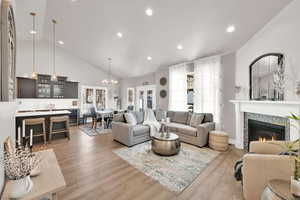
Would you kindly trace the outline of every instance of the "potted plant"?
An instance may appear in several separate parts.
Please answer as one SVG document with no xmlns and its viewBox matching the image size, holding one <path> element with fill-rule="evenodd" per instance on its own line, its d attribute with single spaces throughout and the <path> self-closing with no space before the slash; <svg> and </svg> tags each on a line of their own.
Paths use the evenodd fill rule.
<svg viewBox="0 0 300 200">
<path fill-rule="evenodd" d="M 293 175 L 291 178 L 291 188 L 290 186 L 291 192 L 292 194 L 298 197 L 300 197 L 300 173 L 299 169 L 300 165 L 300 139 L 298 139 L 290 143 L 286 143 L 285 146 L 288 150 L 289 154 L 293 159 L 294 160 L 293 167 Z M 292 116 L 288 116 L 288 118 L 296 121 L 298 125 L 298 126 L 294 128 L 297 128 L 299 133 L 300 136 L 300 117 L 294 114 L 290 115 Z"/>
<path fill-rule="evenodd" d="M 35 154 L 30 152 L 31 151 L 27 148 L 17 148 L 14 152 L 10 153 L 5 151 L 4 153 L 3 164 L 5 172 L 6 177 L 11 181 L 11 190 L 10 197 L 13 198 L 20 198 L 30 192 L 33 186 L 33 184 L 30 178 L 30 175 L 33 169 L 38 165 L 40 161 L 40 157 Z"/>
</svg>

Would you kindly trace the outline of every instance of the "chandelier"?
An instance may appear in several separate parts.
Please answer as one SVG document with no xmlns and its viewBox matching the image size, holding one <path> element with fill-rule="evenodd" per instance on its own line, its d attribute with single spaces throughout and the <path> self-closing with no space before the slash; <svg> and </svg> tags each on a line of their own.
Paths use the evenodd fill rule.
<svg viewBox="0 0 300 200">
<path fill-rule="evenodd" d="M 109 70 L 108 68 L 109 72 L 108 75 L 108 79 L 106 79 L 102 80 L 102 84 L 110 86 L 108 85 L 114 85 L 118 84 L 118 80 L 114 80 L 112 77 L 111 68 L 111 60 L 113 59 L 109 58 L 108 59 L 108 64 Z"/>
</svg>

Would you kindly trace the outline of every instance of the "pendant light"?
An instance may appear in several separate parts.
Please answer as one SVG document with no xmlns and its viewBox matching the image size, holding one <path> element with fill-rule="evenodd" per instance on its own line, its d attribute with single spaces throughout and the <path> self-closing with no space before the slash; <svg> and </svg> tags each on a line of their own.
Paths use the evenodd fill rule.
<svg viewBox="0 0 300 200">
<path fill-rule="evenodd" d="M 52 81 L 57 81 L 56 66 L 56 36 L 55 38 L 56 34 L 56 28 L 55 30 L 57 22 L 55 19 L 52 19 L 53 27 L 53 70 L 51 78 Z"/>
<path fill-rule="evenodd" d="M 108 71 L 108 73 L 109 71 L 108 76 L 109 74 L 108 79 L 101 80 L 103 81 L 101 82 L 105 85 L 109 86 L 118 84 L 118 81 L 113 79 L 112 76 L 111 69 L 111 65 L 112 59 L 110 58 L 108 58 L 108 69 L 109 67 Z"/>
<path fill-rule="evenodd" d="M 33 21 L 32 26 L 33 24 L 32 29 L 30 32 L 31 35 L 32 33 L 32 43 L 33 49 L 32 47 L 33 53 L 32 51 L 33 59 L 32 71 L 31 78 L 33 79 L 37 79 L 36 67 L 35 60 L 36 41 L 34 40 L 36 39 L 35 36 L 37 32 L 36 33 L 35 21 L 36 13 L 32 12 L 30 14 L 32 17 Z"/>
</svg>

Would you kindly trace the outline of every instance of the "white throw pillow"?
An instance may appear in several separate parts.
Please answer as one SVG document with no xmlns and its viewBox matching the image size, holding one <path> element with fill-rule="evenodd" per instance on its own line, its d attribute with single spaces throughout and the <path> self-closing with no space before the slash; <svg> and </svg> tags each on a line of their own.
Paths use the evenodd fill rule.
<svg viewBox="0 0 300 200">
<path fill-rule="evenodd" d="M 132 113 L 126 113 L 124 114 L 126 122 L 131 125 L 137 125 L 137 120 L 134 114 Z"/>
<path fill-rule="evenodd" d="M 203 120 L 205 116 L 203 115 L 205 114 L 199 114 L 193 113 L 190 121 L 190 126 L 195 127 L 195 128 L 202 123 Z"/>
</svg>

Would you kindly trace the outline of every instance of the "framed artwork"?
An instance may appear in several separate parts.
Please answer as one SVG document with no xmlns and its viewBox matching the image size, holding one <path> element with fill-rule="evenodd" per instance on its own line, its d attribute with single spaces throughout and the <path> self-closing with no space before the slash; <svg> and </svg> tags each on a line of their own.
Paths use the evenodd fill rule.
<svg viewBox="0 0 300 200">
<path fill-rule="evenodd" d="M 88 104 L 92 104 L 93 102 L 93 89 L 86 89 L 86 103 Z"/>
<path fill-rule="evenodd" d="M 127 106 L 132 105 L 134 105 L 135 96 L 135 92 L 134 88 L 127 88 Z"/>
</svg>

